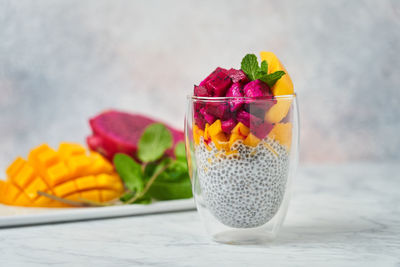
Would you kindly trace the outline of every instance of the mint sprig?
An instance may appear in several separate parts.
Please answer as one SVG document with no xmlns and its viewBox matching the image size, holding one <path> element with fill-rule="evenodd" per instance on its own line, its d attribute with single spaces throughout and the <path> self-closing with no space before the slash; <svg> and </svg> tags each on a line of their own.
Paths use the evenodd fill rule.
<svg viewBox="0 0 400 267">
<path fill-rule="evenodd" d="M 258 79 L 268 84 L 269 87 L 271 87 L 286 73 L 283 71 L 277 71 L 273 73 L 269 74 L 268 73 L 268 62 L 264 60 L 264 61 L 261 62 L 261 66 L 260 67 L 256 56 L 256 55 L 252 54 L 248 54 L 242 59 L 241 66 L 242 71 L 246 74 L 250 81 L 256 80 Z"/>
<path fill-rule="evenodd" d="M 119 175 L 124 182 L 127 191 L 119 200 L 125 204 L 129 204 L 133 203 L 144 204 L 151 203 L 151 199 L 165 200 L 170 199 L 188 198 L 192 196 L 190 179 L 188 174 L 188 170 L 184 142 L 177 143 L 174 149 L 175 158 L 169 157 L 165 155 L 166 150 L 172 147 L 172 133 L 162 124 L 156 123 L 147 127 L 139 140 L 137 157 L 143 162 L 139 163 L 129 156 L 124 154 L 117 154 L 114 158 L 114 164 Z"/>
</svg>

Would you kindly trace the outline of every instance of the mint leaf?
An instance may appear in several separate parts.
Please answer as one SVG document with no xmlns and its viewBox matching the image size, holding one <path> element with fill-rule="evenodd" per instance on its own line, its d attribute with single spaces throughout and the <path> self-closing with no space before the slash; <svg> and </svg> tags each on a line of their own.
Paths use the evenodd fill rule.
<svg viewBox="0 0 400 267">
<path fill-rule="evenodd" d="M 123 181 L 128 190 L 136 193 L 141 192 L 144 188 L 144 177 L 141 169 L 141 165 L 134 161 L 130 156 L 123 154 L 119 153 L 115 155 L 113 160 L 116 170 Z"/>
<path fill-rule="evenodd" d="M 261 63 L 261 71 L 265 73 L 266 74 L 268 74 L 268 65 L 267 61 L 263 60 Z"/>
<path fill-rule="evenodd" d="M 269 85 L 269 87 L 271 87 L 286 73 L 283 71 L 276 71 L 276 72 L 266 75 L 259 79 L 261 80 Z"/>
<path fill-rule="evenodd" d="M 176 144 L 174 152 L 175 155 L 178 160 L 185 161 L 186 163 L 186 158 L 185 143 L 181 141 Z"/>
<path fill-rule="evenodd" d="M 192 197 L 192 188 L 190 179 L 187 177 L 183 179 L 176 182 L 167 181 L 163 180 L 156 180 L 151 187 L 148 192 L 150 196 L 156 199 L 161 200 L 168 200 L 177 199 L 188 198 Z"/>
<path fill-rule="evenodd" d="M 252 54 L 247 54 L 242 60 L 241 64 L 241 68 L 244 73 L 245 71 L 245 73 L 251 81 L 256 80 L 259 75 L 257 73 L 260 69 L 256 55 Z"/>
<path fill-rule="evenodd" d="M 165 152 L 168 149 L 172 146 L 172 136 L 170 132 L 163 124 L 159 123 L 154 123 L 147 127 L 141 137 L 138 144 L 138 156 L 141 161 L 146 162 L 150 162 L 158 160 Z"/>
</svg>

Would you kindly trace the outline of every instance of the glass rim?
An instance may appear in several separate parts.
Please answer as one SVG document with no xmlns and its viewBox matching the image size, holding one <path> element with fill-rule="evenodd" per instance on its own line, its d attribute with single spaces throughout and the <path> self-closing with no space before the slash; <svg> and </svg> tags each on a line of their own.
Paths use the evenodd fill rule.
<svg viewBox="0 0 400 267">
<path fill-rule="evenodd" d="M 293 94 L 283 95 L 269 96 L 253 98 L 255 97 L 243 97 L 245 96 L 239 97 L 202 97 L 191 95 L 187 95 L 187 98 L 192 100 L 209 101 L 217 101 L 236 100 L 243 100 L 262 101 L 271 101 L 275 99 L 294 99 L 298 96 L 296 95 L 298 94 L 294 93 Z"/>
</svg>

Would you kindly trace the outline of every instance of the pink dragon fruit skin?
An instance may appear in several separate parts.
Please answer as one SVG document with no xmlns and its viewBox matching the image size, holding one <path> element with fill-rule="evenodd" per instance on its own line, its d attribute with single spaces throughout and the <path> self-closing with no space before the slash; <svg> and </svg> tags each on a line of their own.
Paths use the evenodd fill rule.
<svg viewBox="0 0 400 267">
<path fill-rule="evenodd" d="M 231 79 L 233 83 L 247 83 L 249 81 L 245 73 L 241 70 L 237 70 L 233 68 L 231 68 L 227 73 L 227 74 Z"/>
<path fill-rule="evenodd" d="M 240 83 L 234 83 L 228 90 L 226 94 L 226 97 L 243 97 L 242 86 Z M 242 99 L 236 99 L 230 101 L 230 109 L 233 113 L 234 112 L 238 110 L 242 107 L 244 103 Z"/>
<path fill-rule="evenodd" d="M 246 97 L 250 97 L 254 98 L 261 97 L 265 96 L 270 95 L 270 90 L 267 84 L 259 80 L 254 80 L 245 85 L 244 89 L 243 89 L 245 98 Z"/>
<path fill-rule="evenodd" d="M 206 112 L 211 115 L 217 118 L 217 119 L 221 119 L 223 120 L 229 118 L 229 107 L 226 103 L 222 103 L 208 102 L 205 107 Z"/>
<path fill-rule="evenodd" d="M 221 122 L 221 127 L 222 129 L 225 133 L 230 134 L 233 128 L 236 126 L 237 122 L 237 121 L 231 118 L 231 119 L 226 120 Z"/>
<path fill-rule="evenodd" d="M 114 154 L 119 153 L 124 153 L 132 156 L 136 156 L 137 146 L 138 142 L 145 128 L 150 124 L 158 122 L 157 121 L 145 116 L 137 114 L 132 114 L 114 110 L 108 110 L 90 119 L 89 122 L 94 135 L 87 137 L 87 142 L 90 149 L 100 152 L 109 159 L 113 159 Z M 172 128 L 167 125 L 165 126 L 170 130 L 173 137 L 174 144 L 185 139 L 183 132 Z M 168 155 L 173 156 L 173 147 L 167 151 Z"/>
<path fill-rule="evenodd" d="M 204 118 L 207 123 L 211 124 L 217 119 L 212 115 L 207 113 L 206 108 L 202 108 L 201 110 L 200 108 L 200 113 Z"/>
<path fill-rule="evenodd" d="M 230 78 L 227 74 L 226 70 L 221 68 L 217 68 L 217 70 L 212 73 L 207 79 L 206 77 L 207 80 L 204 85 L 210 90 L 211 89 L 213 93 L 213 96 L 218 97 L 220 97 L 225 96 L 226 92 L 232 83 Z"/>
</svg>

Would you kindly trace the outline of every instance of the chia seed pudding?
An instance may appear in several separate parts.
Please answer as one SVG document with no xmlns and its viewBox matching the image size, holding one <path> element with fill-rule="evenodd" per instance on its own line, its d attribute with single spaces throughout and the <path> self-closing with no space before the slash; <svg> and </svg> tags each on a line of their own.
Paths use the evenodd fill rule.
<svg viewBox="0 0 400 267">
<path fill-rule="evenodd" d="M 255 147 L 245 145 L 241 140 L 236 141 L 230 149 L 238 152 L 226 154 L 224 151 L 218 150 L 212 142 L 206 145 L 202 137 L 195 149 L 198 177 L 204 200 L 209 210 L 219 221 L 225 225 L 236 228 L 249 228 L 261 226 L 269 221 L 278 211 L 284 196 L 289 166 L 289 156 L 286 148 L 273 139 L 266 137 L 259 142 Z"/>
</svg>

